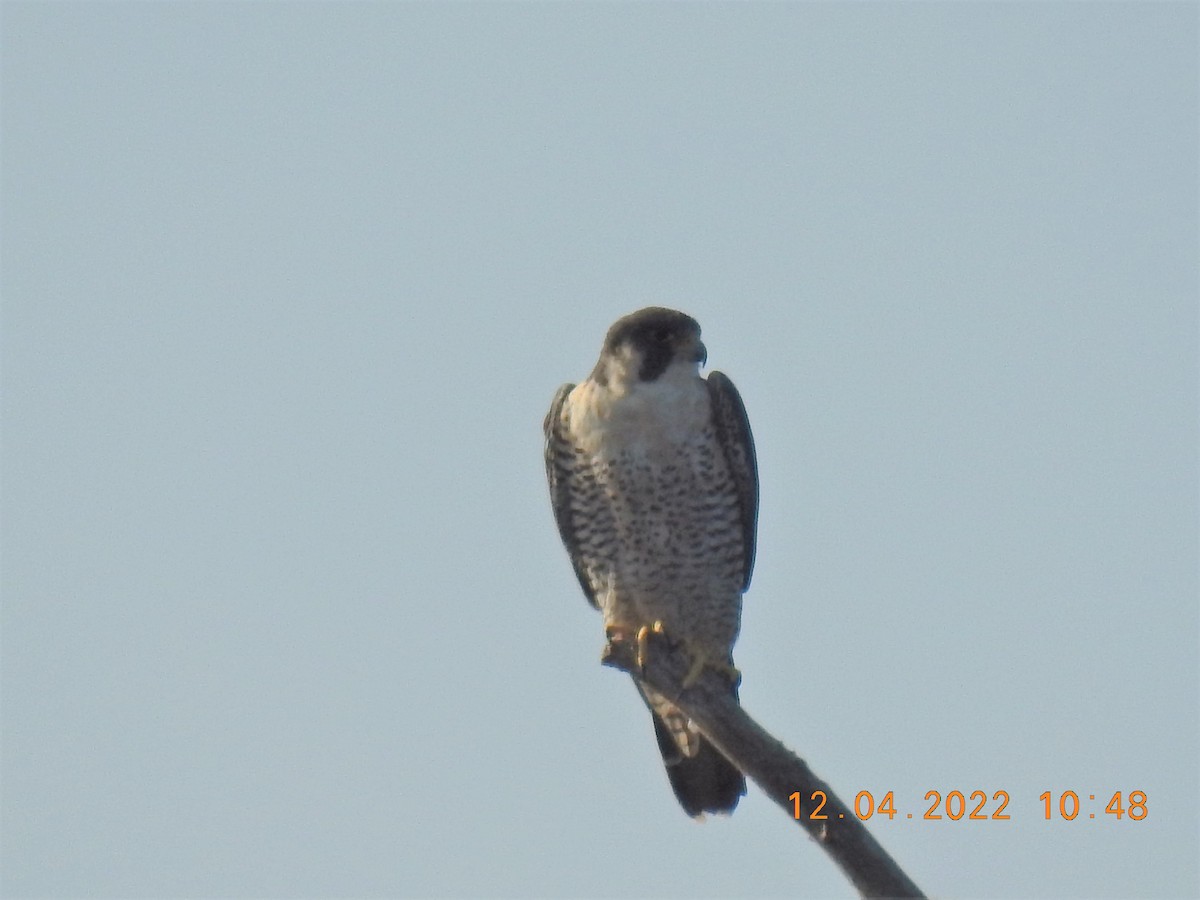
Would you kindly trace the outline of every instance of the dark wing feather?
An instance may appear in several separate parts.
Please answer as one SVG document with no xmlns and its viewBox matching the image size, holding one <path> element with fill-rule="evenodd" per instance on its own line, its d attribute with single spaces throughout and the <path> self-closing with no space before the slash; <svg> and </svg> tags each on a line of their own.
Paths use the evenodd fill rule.
<svg viewBox="0 0 1200 900">
<path fill-rule="evenodd" d="M 756 457 L 749 422 L 741 397 L 729 378 L 719 371 L 712 371 L 706 381 L 710 395 L 714 426 L 735 483 L 741 515 L 744 547 L 744 569 L 743 592 L 749 587 L 755 557 L 757 516 L 759 495 Z"/>
<path fill-rule="evenodd" d="M 544 454 L 546 471 L 554 517 L 562 541 L 568 552 L 576 575 L 587 599 L 593 606 L 597 606 L 595 595 L 584 568 L 575 531 L 571 508 L 572 482 L 581 476 L 575 470 L 575 448 L 562 432 L 561 412 L 567 397 L 574 388 L 575 384 L 565 384 L 557 390 L 543 425 L 545 439 Z"/>
</svg>

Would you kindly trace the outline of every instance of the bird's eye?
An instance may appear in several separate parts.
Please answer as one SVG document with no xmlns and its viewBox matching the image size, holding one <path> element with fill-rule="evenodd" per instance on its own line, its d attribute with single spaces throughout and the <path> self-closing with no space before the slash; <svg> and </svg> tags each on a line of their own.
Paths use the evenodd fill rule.
<svg viewBox="0 0 1200 900">
<path fill-rule="evenodd" d="M 670 332 L 665 329 L 660 329 L 654 332 L 654 338 L 657 343 L 665 343 L 669 341 L 670 337 Z"/>
</svg>

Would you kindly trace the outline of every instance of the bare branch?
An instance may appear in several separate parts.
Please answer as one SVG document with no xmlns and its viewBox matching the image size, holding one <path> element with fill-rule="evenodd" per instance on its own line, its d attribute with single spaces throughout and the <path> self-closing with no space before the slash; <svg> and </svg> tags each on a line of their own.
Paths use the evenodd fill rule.
<svg viewBox="0 0 1200 900">
<path fill-rule="evenodd" d="M 749 717 L 729 694 L 728 685 L 707 669 L 694 686 L 682 690 L 682 680 L 687 668 L 682 653 L 673 653 L 668 637 L 652 633 L 644 672 L 638 665 L 636 647 L 631 641 L 614 640 L 606 647 L 601 661 L 640 680 L 668 698 L 691 719 L 697 728 L 729 759 L 795 820 L 794 792 L 801 794 L 801 816 L 798 823 L 820 844 L 853 883 L 862 897 L 923 897 L 921 892 L 869 833 L 857 816 L 841 802 L 827 784 L 816 777 L 804 762 Z M 816 804 L 811 798 L 819 790 L 827 799 L 820 811 L 826 818 L 812 819 Z"/>
</svg>

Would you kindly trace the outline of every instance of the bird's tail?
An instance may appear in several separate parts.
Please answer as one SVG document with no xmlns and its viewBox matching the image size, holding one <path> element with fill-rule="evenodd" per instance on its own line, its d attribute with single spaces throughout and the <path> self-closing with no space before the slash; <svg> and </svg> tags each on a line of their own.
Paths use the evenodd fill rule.
<svg viewBox="0 0 1200 900">
<path fill-rule="evenodd" d="M 660 694 L 640 684 L 638 689 L 652 714 L 657 741 L 671 785 L 678 800 L 689 816 L 697 817 L 705 813 L 731 813 L 746 790 L 746 782 L 743 774 L 700 734 L 681 711 Z M 736 697 L 736 685 L 730 685 Z"/>
</svg>

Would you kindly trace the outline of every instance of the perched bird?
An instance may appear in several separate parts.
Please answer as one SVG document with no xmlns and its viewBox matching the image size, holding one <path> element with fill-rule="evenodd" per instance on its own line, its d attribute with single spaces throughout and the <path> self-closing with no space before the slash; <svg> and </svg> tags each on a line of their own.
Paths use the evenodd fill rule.
<svg viewBox="0 0 1200 900">
<path fill-rule="evenodd" d="M 596 365 L 585 382 L 561 386 L 544 421 L 546 469 L 556 523 L 586 598 L 601 611 L 608 636 L 643 641 L 647 629 L 660 630 L 683 647 L 689 658 L 688 686 L 708 667 L 724 674 L 736 698 L 738 679 L 731 652 L 739 630 L 742 595 L 749 585 L 755 552 L 758 487 L 754 446 L 743 403 L 731 380 L 715 370 L 705 380 L 698 371 L 708 358 L 697 321 L 682 312 L 652 306 L 619 319 L 608 331 Z M 732 811 L 746 788 L 744 775 L 718 752 L 667 699 L 639 682 L 638 686 L 652 714 L 657 741 L 676 797 L 689 816 Z"/>
</svg>

